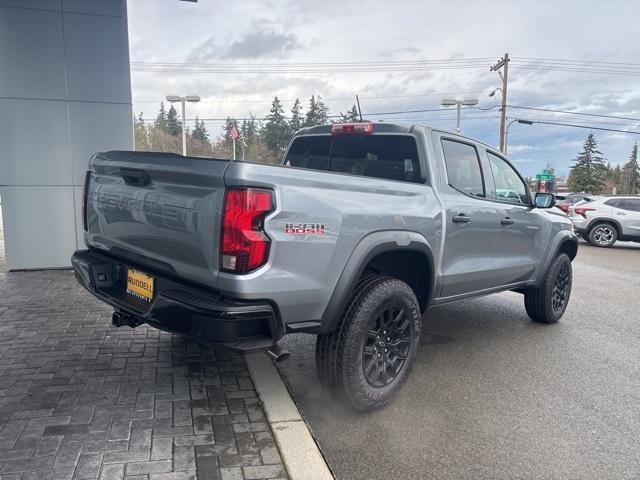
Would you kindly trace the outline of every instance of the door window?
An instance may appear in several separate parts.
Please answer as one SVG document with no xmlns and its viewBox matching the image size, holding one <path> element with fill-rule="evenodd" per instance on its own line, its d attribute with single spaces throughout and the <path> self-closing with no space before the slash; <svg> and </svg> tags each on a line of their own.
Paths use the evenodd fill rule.
<svg viewBox="0 0 640 480">
<path fill-rule="evenodd" d="M 502 158 L 490 152 L 487 152 L 494 180 L 496 192 L 496 199 L 501 201 L 523 205 L 528 205 L 527 191 L 525 185 L 515 170 Z"/>
<path fill-rule="evenodd" d="M 448 180 L 449 185 L 467 195 L 483 197 L 485 196 L 484 184 L 479 159 L 476 148 L 471 145 L 451 140 L 442 139 L 443 148 Z"/>
<path fill-rule="evenodd" d="M 640 212 L 640 199 L 621 199 L 618 201 L 617 208 L 618 208 L 629 211 Z"/>
</svg>

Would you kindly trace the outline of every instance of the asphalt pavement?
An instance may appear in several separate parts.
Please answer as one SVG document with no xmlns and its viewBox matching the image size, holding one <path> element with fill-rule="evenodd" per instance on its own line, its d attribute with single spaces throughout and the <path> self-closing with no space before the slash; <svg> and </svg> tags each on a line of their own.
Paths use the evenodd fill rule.
<svg viewBox="0 0 640 480">
<path fill-rule="evenodd" d="M 321 388 L 315 373 L 314 352 L 315 336 L 294 334 L 281 341 L 292 357 L 278 367 L 337 479 L 385 479 L 536 478 L 603 479 L 640 478 L 640 244 L 619 243 L 610 249 L 600 249 L 582 242 L 574 266 L 574 284 L 571 300 L 564 318 L 556 325 L 533 324 L 525 313 L 522 295 L 508 292 L 431 309 L 424 317 L 421 345 L 414 370 L 395 401 L 383 410 L 363 415 L 332 400 Z"/>
</svg>

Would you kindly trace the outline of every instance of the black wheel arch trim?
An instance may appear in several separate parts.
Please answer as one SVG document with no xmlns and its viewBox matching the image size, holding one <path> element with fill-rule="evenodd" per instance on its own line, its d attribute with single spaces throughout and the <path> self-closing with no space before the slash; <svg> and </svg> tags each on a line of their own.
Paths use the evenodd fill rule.
<svg viewBox="0 0 640 480">
<path fill-rule="evenodd" d="M 379 254 L 391 251 L 412 251 L 424 254 L 427 260 L 429 268 L 428 277 L 428 294 L 424 305 L 428 305 L 433 297 L 435 288 L 435 269 L 433 253 L 431 247 L 423 236 L 417 232 L 392 230 L 375 232 L 371 233 L 362 239 L 355 248 L 345 266 L 335 287 L 322 316 L 320 333 L 328 333 L 334 330 L 346 305 L 360 277 L 371 260 Z"/>
<path fill-rule="evenodd" d="M 570 243 L 572 244 L 571 248 L 575 248 L 576 254 L 577 252 L 579 243 L 576 234 L 568 230 L 561 230 L 556 235 L 549 250 L 549 254 L 546 259 L 542 267 L 536 276 L 535 286 L 538 287 L 543 284 L 547 272 L 555 258 L 557 257 L 565 243 Z"/>
</svg>

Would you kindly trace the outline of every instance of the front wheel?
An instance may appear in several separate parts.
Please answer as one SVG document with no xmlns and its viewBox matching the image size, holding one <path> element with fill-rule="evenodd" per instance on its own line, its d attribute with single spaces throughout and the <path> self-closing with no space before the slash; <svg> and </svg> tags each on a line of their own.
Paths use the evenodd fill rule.
<svg viewBox="0 0 640 480">
<path fill-rule="evenodd" d="M 346 309 L 334 332 L 318 336 L 316 346 L 316 366 L 322 384 L 338 397 L 345 399 L 358 410 L 372 410 L 386 405 L 399 390 L 409 374 L 415 362 L 421 329 L 421 314 L 415 294 L 407 284 L 397 279 L 379 275 L 369 275 L 362 280 L 356 288 Z"/>
<path fill-rule="evenodd" d="M 543 323 L 557 323 L 563 315 L 567 307 L 571 292 L 572 286 L 572 267 L 570 259 L 566 254 L 562 253 L 556 257 L 548 270 L 543 283 L 539 288 L 531 288 L 526 290 L 524 300 L 527 313 L 532 320 Z"/>
</svg>

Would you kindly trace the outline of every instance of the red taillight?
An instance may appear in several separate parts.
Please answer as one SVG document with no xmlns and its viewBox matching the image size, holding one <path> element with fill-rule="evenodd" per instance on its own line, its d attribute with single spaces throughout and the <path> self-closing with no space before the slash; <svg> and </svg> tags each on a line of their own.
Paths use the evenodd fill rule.
<svg viewBox="0 0 640 480">
<path fill-rule="evenodd" d="M 82 212 L 81 210 L 83 225 L 83 229 L 88 232 L 87 209 L 87 198 L 89 189 L 90 175 L 90 171 L 86 171 L 83 189 L 82 204 Z"/>
<path fill-rule="evenodd" d="M 270 240 L 263 230 L 263 219 L 274 210 L 272 191 L 250 188 L 230 189 L 226 191 L 225 196 L 222 222 L 221 245 L 221 270 L 236 273 L 247 273 L 258 268 L 266 263 L 268 256 L 270 244 Z"/>
<path fill-rule="evenodd" d="M 374 123 L 345 123 L 343 124 L 335 124 L 332 126 L 331 133 L 333 135 L 340 135 L 351 134 L 355 135 L 359 134 L 364 135 L 371 135 L 374 131 Z"/>
<path fill-rule="evenodd" d="M 579 215 L 585 218 L 586 220 L 586 212 L 588 211 L 592 211 L 596 210 L 594 208 L 582 207 L 575 207 L 573 210 L 573 211 L 575 215 Z"/>
<path fill-rule="evenodd" d="M 566 213 L 570 210 L 569 209 L 568 205 L 564 204 L 556 204 L 557 207 L 561 210 Z"/>
</svg>

